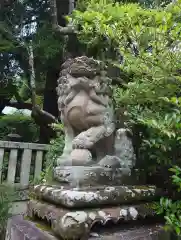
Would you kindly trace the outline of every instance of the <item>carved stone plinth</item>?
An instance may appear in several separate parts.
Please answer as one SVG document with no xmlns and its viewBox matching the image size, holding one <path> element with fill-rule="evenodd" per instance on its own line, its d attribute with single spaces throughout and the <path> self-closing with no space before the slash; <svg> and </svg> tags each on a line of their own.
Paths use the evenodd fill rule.
<svg viewBox="0 0 181 240">
<path fill-rule="evenodd" d="M 36 216 L 49 222 L 54 233 L 64 239 L 81 239 L 86 236 L 88 237 L 93 226 L 98 223 L 104 225 L 110 222 L 117 224 L 121 222 L 142 219 L 146 217 L 153 217 L 155 214 L 151 200 L 161 196 L 161 192 L 153 186 L 106 186 L 75 189 L 77 188 L 70 188 L 54 186 L 36 185 L 32 194 L 32 199 L 28 205 L 28 216 L 32 218 Z"/>
<path fill-rule="evenodd" d="M 8 220 L 6 235 L 6 236 L 5 240 L 49 240 L 59 240 L 51 233 L 51 229 L 35 222 L 33 222 L 29 220 L 24 219 L 23 216 L 19 215 L 15 216 L 14 216 Z"/>
<path fill-rule="evenodd" d="M 56 167 L 54 171 L 54 177 L 57 181 L 62 183 L 66 183 L 72 186 L 90 186 L 111 185 L 119 185 L 123 183 L 125 179 L 126 177 L 126 179 L 131 176 L 131 170 L 128 168 L 118 168 L 114 170 L 112 168 L 108 168 L 100 166 L 73 166 L 75 167 L 69 166 L 66 166 L 62 167 Z"/>
<path fill-rule="evenodd" d="M 113 206 L 118 204 L 122 204 L 135 202 L 142 201 L 149 201 L 154 199 L 160 197 L 162 192 L 158 189 L 153 186 L 106 186 L 91 188 L 87 188 L 75 189 L 77 188 L 68 189 L 64 187 L 61 188 L 57 186 L 38 185 L 34 187 L 34 196 L 38 199 L 45 201 L 50 202 L 56 205 L 67 208 L 74 208 L 101 207 L 104 205 L 109 205 Z"/>
<path fill-rule="evenodd" d="M 170 240 L 171 238 L 170 233 L 164 231 L 162 224 L 150 224 L 144 225 L 142 222 L 138 225 L 129 227 L 122 226 L 114 227 L 112 226 L 111 230 L 105 229 L 107 231 L 96 231 L 94 228 L 94 232 L 91 232 L 87 240 L 164 240 Z M 32 240 L 59 240 L 59 238 L 54 236 L 49 227 L 46 226 L 38 222 L 25 219 L 21 216 L 17 216 L 10 219 L 8 223 L 7 231 L 5 240 L 23 240 L 27 239 Z"/>
<path fill-rule="evenodd" d="M 34 200 L 31 200 L 28 205 L 28 215 L 32 218 L 36 216 L 49 222 L 54 233 L 64 239 L 81 239 L 82 237 L 89 236 L 91 230 L 95 224 L 100 224 L 105 225 L 109 222 L 116 224 L 126 221 L 130 221 L 134 220 L 143 219 L 147 217 L 152 217 L 156 214 L 152 208 L 153 203 L 144 203 L 139 205 L 129 206 L 106 207 L 100 208 L 89 209 L 75 210 L 70 210 L 66 208 L 57 207 L 53 205 L 47 203 Z"/>
<path fill-rule="evenodd" d="M 139 184 L 143 184 L 144 182 L 144 172 L 143 174 L 141 170 L 131 170 L 128 168 L 116 168 L 116 169 L 104 167 L 97 165 L 93 165 L 95 166 L 66 166 L 56 167 L 54 170 L 54 178 L 62 185 L 66 186 L 68 185 L 72 187 L 93 187 L 105 185 L 110 186 L 115 185 L 113 186 L 128 184 L 126 185 Z"/>
</svg>

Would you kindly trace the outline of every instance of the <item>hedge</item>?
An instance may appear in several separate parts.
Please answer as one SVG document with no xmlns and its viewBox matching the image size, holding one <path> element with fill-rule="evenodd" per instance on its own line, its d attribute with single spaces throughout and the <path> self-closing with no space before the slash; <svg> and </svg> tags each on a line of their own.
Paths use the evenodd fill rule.
<svg viewBox="0 0 181 240">
<path fill-rule="evenodd" d="M 16 133 L 22 136 L 22 140 L 25 142 L 34 142 L 38 139 L 39 135 L 39 127 L 38 127 L 30 116 L 26 116 L 22 114 L 18 113 L 13 113 L 15 114 L 0 116 L 0 140 L 5 140 L 7 135 L 12 132 L 13 129 L 16 129 Z"/>
</svg>

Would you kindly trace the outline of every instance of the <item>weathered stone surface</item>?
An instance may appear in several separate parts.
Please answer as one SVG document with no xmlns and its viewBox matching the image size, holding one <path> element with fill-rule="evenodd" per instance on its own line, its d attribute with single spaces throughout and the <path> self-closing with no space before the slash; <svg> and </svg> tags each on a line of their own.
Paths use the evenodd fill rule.
<svg viewBox="0 0 181 240">
<path fill-rule="evenodd" d="M 131 174 L 131 170 L 128 168 L 116 168 L 118 169 L 109 168 L 101 166 L 65 166 L 63 167 L 56 167 L 54 171 L 54 178 L 59 182 L 63 184 L 68 184 L 73 187 L 87 186 L 108 185 L 121 185 L 125 183 L 128 178 L 130 178 Z"/>
<path fill-rule="evenodd" d="M 152 203 L 144 203 L 139 205 L 131 206 L 122 206 L 112 207 L 108 208 L 108 207 L 103 208 L 78 210 L 74 210 L 70 211 L 65 208 L 57 208 L 56 206 L 35 200 L 31 200 L 28 205 L 28 216 L 32 218 L 37 215 L 41 219 L 43 219 L 51 223 L 51 227 L 54 233 L 58 235 L 64 239 L 72 239 L 77 240 L 83 237 L 88 236 L 92 228 L 96 224 L 100 224 L 105 225 L 111 222 L 116 223 L 123 221 L 131 221 L 139 219 L 143 219 L 147 217 L 153 217 L 155 214 Z"/>
<path fill-rule="evenodd" d="M 119 226 L 115 227 L 112 224 L 111 228 L 106 226 L 104 227 L 104 231 L 91 232 L 86 239 L 91 240 L 170 240 L 170 234 L 164 231 L 162 225 L 158 224 L 152 224 L 146 225 L 140 224 L 134 227 L 127 226 L 123 227 Z M 33 222 L 29 220 L 24 219 L 20 216 L 9 219 L 8 226 L 5 240 L 23 240 L 27 239 L 32 240 L 56 240 L 61 239 L 56 237 L 51 233 L 49 228 L 42 224 L 42 225 L 36 222 L 37 221 Z"/>
<path fill-rule="evenodd" d="M 28 200 L 24 201 L 16 201 L 12 203 L 12 207 L 10 208 L 9 213 L 13 215 L 20 215 L 20 214 L 24 216 L 26 215 L 27 211 L 27 206 Z"/>
<path fill-rule="evenodd" d="M 14 200 L 19 201 L 24 201 L 29 200 L 29 187 L 30 186 L 26 185 L 15 184 L 14 189 L 15 187 L 15 195 L 16 199 Z"/>
<path fill-rule="evenodd" d="M 70 208 L 85 207 L 98 207 L 104 205 L 110 205 L 112 206 L 116 204 L 130 203 L 134 203 L 138 201 L 148 200 L 152 200 L 162 195 L 162 192 L 154 186 L 113 186 L 101 187 L 78 189 L 74 188 L 70 189 L 62 188 L 54 186 L 38 185 L 34 187 L 35 196 L 40 199 L 47 201 L 66 207 Z"/>
<path fill-rule="evenodd" d="M 6 240 L 59 240 L 55 237 L 49 232 L 48 231 L 39 229 L 33 222 L 29 221 L 23 219 L 23 217 L 19 215 L 20 216 L 15 216 L 10 219 L 9 218 L 6 235 Z"/>
<path fill-rule="evenodd" d="M 100 233 L 101 232 L 91 234 L 89 240 L 171 240 L 169 232 L 165 232 L 163 228 L 163 225 L 159 224 L 151 224 L 145 225 L 141 224 L 143 225 L 138 225 L 134 227 L 125 226 L 125 228 L 117 227 L 117 230 L 114 229 L 114 228 L 110 231 L 107 230 L 109 229 L 105 229 L 105 231 Z"/>
<path fill-rule="evenodd" d="M 130 131 L 127 129 L 121 128 L 116 131 L 115 141 L 114 148 L 115 155 L 119 157 L 121 161 L 123 166 L 132 168 L 136 163 L 136 158 L 133 147 L 131 136 L 132 135 Z"/>
<path fill-rule="evenodd" d="M 11 208 L 10 211 L 11 214 L 14 215 L 20 214 L 25 215 L 26 213 L 27 207 L 27 203 L 29 199 L 29 186 L 23 185 L 23 186 L 19 184 L 15 184 L 14 186 L 15 196 L 13 199 L 13 203 Z"/>
<path fill-rule="evenodd" d="M 109 185 L 119 185 L 117 186 L 124 185 L 142 185 L 146 183 L 146 176 L 144 171 L 136 169 L 122 168 L 110 168 L 97 165 L 95 166 L 96 165 L 92 166 L 73 166 L 56 167 L 54 170 L 54 178 L 57 182 L 55 183 L 57 184 L 61 183 L 61 186 L 78 187 L 94 187 L 100 185 L 98 186 L 104 185 L 102 186 Z M 101 160 L 100 163 L 102 162 Z"/>
</svg>

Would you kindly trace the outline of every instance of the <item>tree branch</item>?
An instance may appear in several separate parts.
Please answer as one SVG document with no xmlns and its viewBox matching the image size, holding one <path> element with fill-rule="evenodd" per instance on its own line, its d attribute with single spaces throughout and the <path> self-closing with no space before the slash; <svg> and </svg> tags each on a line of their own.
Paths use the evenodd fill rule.
<svg viewBox="0 0 181 240">
<path fill-rule="evenodd" d="M 43 110 L 38 106 L 36 106 L 32 109 L 32 114 L 30 115 L 34 118 L 35 122 L 37 122 L 38 125 L 49 125 L 53 123 L 58 123 L 58 121 L 56 117 L 49 113 Z"/>
<path fill-rule="evenodd" d="M 54 29 L 62 35 L 72 35 L 76 33 L 76 31 L 73 27 L 73 26 L 70 25 L 65 27 L 62 27 L 58 25 L 53 27 L 55 28 Z"/>
<path fill-rule="evenodd" d="M 65 27 L 61 27 L 58 23 L 57 11 L 57 7 L 56 0 L 50 0 L 50 5 L 52 20 L 52 25 L 54 30 L 58 32 L 62 35 L 71 35 L 76 33 L 76 30 L 72 27 L 74 26 L 70 26 L 70 25 Z"/>
<path fill-rule="evenodd" d="M 10 102 L 6 104 L 6 106 L 13 107 L 19 109 L 25 109 L 32 110 L 32 104 L 30 103 L 20 102 L 12 100 L 10 101 L 8 101 Z"/>
<path fill-rule="evenodd" d="M 34 109 L 36 106 L 36 91 L 35 76 L 34 62 L 34 58 L 33 49 L 32 42 L 30 42 L 30 44 L 28 48 L 29 60 L 29 65 L 30 77 L 30 81 L 31 95 L 32 105 Z"/>
<path fill-rule="evenodd" d="M 22 109 L 27 109 L 33 112 L 31 114 L 32 117 L 38 125 L 48 125 L 54 123 L 58 123 L 58 121 L 55 116 L 43 110 L 38 106 L 33 107 L 32 104 L 32 103 L 19 102 L 12 100 L 6 104 L 6 106 L 15 108 L 19 110 Z"/>
<path fill-rule="evenodd" d="M 28 48 L 29 59 L 29 63 L 30 79 L 30 85 L 31 91 L 32 97 L 31 95 L 32 105 L 32 116 L 35 120 L 37 123 L 42 124 L 48 124 L 57 123 L 58 121 L 55 116 L 41 109 L 36 103 L 36 92 L 35 75 L 34 62 L 34 58 L 32 42 L 30 42 L 30 44 Z"/>
</svg>

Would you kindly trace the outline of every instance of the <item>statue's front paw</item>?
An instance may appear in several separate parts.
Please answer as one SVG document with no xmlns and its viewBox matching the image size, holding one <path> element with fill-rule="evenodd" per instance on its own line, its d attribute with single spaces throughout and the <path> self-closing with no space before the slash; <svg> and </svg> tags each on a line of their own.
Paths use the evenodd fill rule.
<svg viewBox="0 0 181 240">
<path fill-rule="evenodd" d="M 92 155 L 90 151 L 86 149 L 74 149 L 71 153 L 70 158 L 73 166 L 80 166 L 89 165 L 91 163 L 92 159 Z"/>
<path fill-rule="evenodd" d="M 80 135 L 74 139 L 72 143 L 73 149 L 88 149 L 92 148 L 93 144 L 93 143 L 90 138 L 89 138 L 85 136 L 80 136 Z"/>
</svg>

